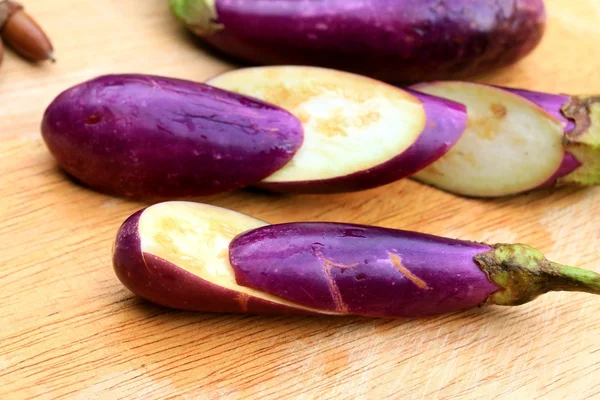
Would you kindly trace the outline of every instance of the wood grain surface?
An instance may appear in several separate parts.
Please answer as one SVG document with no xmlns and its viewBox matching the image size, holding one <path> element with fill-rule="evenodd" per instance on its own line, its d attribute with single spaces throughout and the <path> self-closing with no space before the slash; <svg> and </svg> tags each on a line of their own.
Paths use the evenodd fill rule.
<svg viewBox="0 0 600 400">
<path fill-rule="evenodd" d="M 113 272 L 110 257 L 114 236 L 123 219 L 147 204 L 109 197 L 76 185 L 60 172 L 41 139 L 39 128 L 44 109 L 59 92 L 81 81 L 104 73 L 139 72 L 202 80 L 235 65 L 203 50 L 170 16 L 165 0 L 72 0 L 66 1 L 24 0 L 28 9 L 44 26 L 56 46 L 57 63 L 34 66 L 8 52 L 0 72 L 0 399 L 503 399 L 600 399 L 600 298 L 584 294 L 552 293 L 519 308 L 489 307 L 425 320 L 383 320 L 360 318 L 277 317 L 207 314 L 173 311 L 138 300 L 119 283 Z M 242 191 L 196 200 L 227 207 L 273 222 L 329 220 L 379 225 L 489 242 L 524 242 L 535 246 L 557 261 L 599 271 L 600 188 L 543 190 L 511 198 L 484 201 L 460 198 L 406 179 L 382 188 L 359 193 L 324 196 L 279 196 Z M 478 80 L 513 86 L 564 93 L 600 93 L 600 0 L 548 0 L 549 27 L 542 44 L 527 60 Z"/>
</svg>

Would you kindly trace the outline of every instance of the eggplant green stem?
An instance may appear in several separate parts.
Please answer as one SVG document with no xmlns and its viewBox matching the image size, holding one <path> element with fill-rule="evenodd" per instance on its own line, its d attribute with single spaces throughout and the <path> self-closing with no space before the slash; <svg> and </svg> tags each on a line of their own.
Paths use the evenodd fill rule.
<svg viewBox="0 0 600 400">
<path fill-rule="evenodd" d="M 172 13 L 188 27 L 191 31 L 200 36 L 209 36 L 223 29 L 223 25 L 218 22 L 215 0 L 169 0 Z"/>
<path fill-rule="evenodd" d="M 571 173 L 561 178 L 560 182 L 581 184 L 582 185 L 600 185 L 600 96 L 572 96 L 569 101 L 564 104 L 561 111 L 564 116 L 575 123 L 575 128 L 571 131 L 566 133 L 564 145 L 565 150 L 573 155 L 582 164 Z"/>
<path fill-rule="evenodd" d="M 569 291 L 584 292 L 594 294 L 600 294 L 600 275 L 592 271 L 551 262 L 549 262 L 552 266 L 554 270 L 559 272 L 556 276 L 550 276 L 551 290 L 558 291 Z"/>
<path fill-rule="evenodd" d="M 510 306 L 517 306 L 531 301 L 543 294 L 552 291 L 566 291 L 583 292 L 600 295 L 600 274 L 591 271 L 552 262 L 546 259 L 542 253 L 530 246 L 518 244 L 513 245 L 499 244 L 489 251 L 476 255 L 475 260 L 491 281 L 501 288 L 488 297 L 487 303 L 492 304 Z"/>
</svg>

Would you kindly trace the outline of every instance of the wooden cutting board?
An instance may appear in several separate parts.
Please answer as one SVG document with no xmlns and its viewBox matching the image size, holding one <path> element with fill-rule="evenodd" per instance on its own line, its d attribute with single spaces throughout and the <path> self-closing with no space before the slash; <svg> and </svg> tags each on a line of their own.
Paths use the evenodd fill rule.
<svg viewBox="0 0 600 400">
<path fill-rule="evenodd" d="M 490 307 L 424 320 L 383 320 L 356 318 L 313 318 L 207 314 L 171 311 L 136 299 L 117 280 L 111 267 L 111 248 L 116 231 L 125 218 L 146 204 L 106 196 L 77 186 L 58 170 L 40 138 L 39 126 L 44 109 L 58 93 L 70 86 L 100 74 L 124 72 L 152 73 L 201 81 L 234 65 L 207 53 L 171 18 L 165 0 L 72 0 L 66 1 L 26 0 L 27 9 L 41 22 L 54 41 L 58 63 L 34 66 L 8 53 L 0 71 L 0 399 L 277 399 L 288 398 L 311 399 L 571 399 L 600 398 L 600 297 L 582 294 L 549 294 L 528 305 L 517 308 Z M 406 180 L 382 188 L 359 193 L 324 196 L 275 196 L 241 191 L 197 200 L 238 210 L 271 222 L 326 220 L 378 225 L 488 242 L 524 242 L 534 245 L 557 261 L 600 271 L 600 188 L 544 190 L 507 199 L 483 200 L 461 198 Z M 529 58 L 512 67 L 479 79 L 486 82 L 555 92 L 600 93 L 600 3 L 596 0 L 547 0 L 549 24 L 543 43 Z"/>
</svg>

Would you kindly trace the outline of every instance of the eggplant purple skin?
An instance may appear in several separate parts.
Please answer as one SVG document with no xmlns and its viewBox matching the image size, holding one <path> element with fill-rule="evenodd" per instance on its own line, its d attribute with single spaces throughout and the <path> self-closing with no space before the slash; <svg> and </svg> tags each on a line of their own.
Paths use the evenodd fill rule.
<svg viewBox="0 0 600 400">
<path fill-rule="evenodd" d="M 569 132 L 573 130 L 575 126 L 574 122 L 566 118 L 561 111 L 564 104 L 570 100 L 571 96 L 556 94 L 552 94 L 522 89 L 511 88 L 499 86 L 495 86 L 499 88 L 517 95 L 526 99 L 532 102 L 550 114 L 561 123 L 565 132 Z"/>
<path fill-rule="evenodd" d="M 473 256 L 493 249 L 486 245 L 391 229 L 351 224 L 327 223 L 289 223 L 263 227 L 238 235 L 230 244 L 230 262 L 235 270 L 237 284 L 264 291 L 299 304 L 319 309 L 372 317 L 423 317 L 473 308 L 485 302 L 489 295 L 499 289 L 476 264 Z M 397 265 L 399 261 L 405 273 Z M 406 271 L 414 276 L 410 279 Z"/>
<path fill-rule="evenodd" d="M 285 110 L 258 100 L 202 84 L 176 79 L 146 75 L 125 74 L 103 76 L 75 86 L 59 95 L 46 110 L 42 124 L 43 137 L 51 153 L 66 172 L 88 186 L 103 192 L 128 197 L 153 198 L 168 198 L 207 195 L 244 187 L 266 178 L 290 161 L 303 142 L 303 129 L 299 120 Z"/>
<path fill-rule="evenodd" d="M 426 126 L 414 143 L 407 149 L 397 156 L 380 165 L 370 169 L 335 178 L 321 180 L 286 182 L 261 182 L 255 186 L 275 192 L 323 194 L 358 191 L 365 190 L 389 184 L 410 176 L 433 163 L 447 153 L 459 140 L 467 126 L 467 113 L 464 105 L 448 100 L 435 97 L 408 89 L 403 89 L 419 99 L 422 103 L 426 114 Z"/>
<path fill-rule="evenodd" d="M 563 105 L 567 103 L 571 97 L 567 95 L 552 94 L 521 89 L 516 89 L 498 86 L 496 87 L 524 98 L 530 101 L 546 111 L 561 123 L 565 133 L 571 132 L 575 127 L 574 122 L 563 115 L 562 110 Z M 560 178 L 569 174 L 582 165 L 571 153 L 565 151 L 563 160 L 557 171 L 545 182 L 537 187 L 541 188 L 554 186 Z"/>
<path fill-rule="evenodd" d="M 334 0 L 312 1 L 284 0 L 216 0 L 217 21 L 223 29 L 214 34 L 204 35 L 203 39 L 213 47 L 234 57 L 254 63 L 271 65 L 282 64 L 313 65 L 345 70 L 396 83 L 404 83 L 444 79 L 459 79 L 490 71 L 514 63 L 529 54 L 542 40 L 546 23 L 546 12 L 543 0 L 455 0 L 451 1 L 427 0 Z"/>
<path fill-rule="evenodd" d="M 138 226 L 139 220 L 144 210 L 140 210 L 131 216 L 123 223 L 118 232 L 113 251 L 113 267 L 117 277 L 126 288 L 136 295 L 161 306 L 182 310 L 227 313 L 240 313 L 286 315 L 316 315 L 307 311 L 278 304 L 251 296 L 242 299 L 237 292 L 213 284 L 194 275 L 159 257 L 142 252 Z"/>
</svg>

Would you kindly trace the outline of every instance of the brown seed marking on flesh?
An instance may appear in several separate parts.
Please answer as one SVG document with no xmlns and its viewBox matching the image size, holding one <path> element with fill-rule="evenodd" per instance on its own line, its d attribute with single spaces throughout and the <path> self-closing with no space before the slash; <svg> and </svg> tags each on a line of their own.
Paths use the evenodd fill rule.
<svg viewBox="0 0 600 400">
<path fill-rule="evenodd" d="M 498 126 L 508 113 L 506 106 L 498 103 L 493 103 L 488 107 L 493 115 L 482 116 L 479 118 L 469 118 L 468 123 L 468 129 L 474 132 L 479 137 L 485 140 L 493 140 L 499 132 Z"/>
<path fill-rule="evenodd" d="M 487 117 L 485 118 L 476 119 L 474 118 L 469 120 L 467 129 L 473 132 L 482 139 L 487 140 L 492 140 L 496 137 L 497 129 L 498 119 L 491 117 Z"/>
<path fill-rule="evenodd" d="M 472 165 L 476 165 L 477 160 L 476 159 L 474 155 L 475 154 L 464 152 L 465 151 L 456 150 L 456 151 L 449 153 L 445 156 L 444 156 L 446 160 L 451 160 L 456 163 L 457 162 L 458 162 L 462 163 L 463 161 L 468 163 Z M 428 169 L 430 168 L 432 167 L 428 167 Z"/>
<path fill-rule="evenodd" d="M 177 238 L 184 237 L 190 234 L 198 235 L 198 229 L 202 227 L 202 233 L 207 232 L 215 232 L 223 235 L 232 237 L 236 235 L 237 231 L 234 227 L 215 218 L 207 221 L 206 222 L 205 226 L 196 226 L 191 222 L 177 218 L 167 217 L 163 217 L 160 221 L 159 227 L 153 238 L 164 247 L 172 247 L 173 238 Z"/>
<path fill-rule="evenodd" d="M 354 122 L 355 127 L 359 128 L 363 128 L 379 121 L 381 117 L 381 115 L 378 111 L 372 110 L 368 112 L 357 116 Z"/>
<path fill-rule="evenodd" d="M 328 118 L 319 118 L 316 120 L 315 129 L 317 132 L 323 136 L 329 137 L 340 136 L 348 136 L 345 128 L 349 126 L 347 118 L 343 114 L 341 109 L 332 116 Z"/>
<path fill-rule="evenodd" d="M 248 310 L 249 295 L 244 293 L 240 293 L 235 297 L 236 301 L 240 304 L 240 308 L 242 312 L 247 312 Z"/>
<path fill-rule="evenodd" d="M 417 286 L 422 289 L 428 290 L 431 288 L 424 281 L 415 275 L 404 266 L 402 264 L 402 258 L 398 255 L 393 253 L 389 253 L 391 263 L 396 267 L 401 274 L 412 282 Z"/>
<path fill-rule="evenodd" d="M 476 164 L 476 161 L 475 156 L 471 153 L 463 153 L 463 157 L 469 164 L 474 165 Z"/>
<path fill-rule="evenodd" d="M 225 248 L 216 256 L 220 259 L 224 261 L 228 264 L 229 264 L 229 248 Z"/>
<path fill-rule="evenodd" d="M 490 105 L 490 109 L 495 117 L 499 119 L 504 118 L 507 114 L 507 110 L 505 106 L 501 104 L 498 104 L 494 103 Z"/>
<path fill-rule="evenodd" d="M 284 84 L 277 85 L 269 86 L 264 90 L 263 97 L 264 101 L 277 105 L 295 114 L 297 108 L 303 103 L 320 94 L 323 90 L 317 86 L 313 85 L 299 85 L 293 89 L 288 87 Z"/>
<path fill-rule="evenodd" d="M 161 230 L 161 231 L 156 232 L 154 236 L 154 241 L 158 243 L 163 249 L 167 249 L 172 251 L 173 252 L 175 251 L 175 247 L 172 239 L 168 232 L 169 231 L 165 231 Z"/>
<path fill-rule="evenodd" d="M 339 109 L 331 116 L 327 118 L 316 118 L 315 131 L 322 135 L 327 137 L 342 136 L 348 136 L 347 130 L 352 126 L 363 129 L 377 122 L 381 119 L 381 115 L 378 111 L 372 110 L 364 112 L 355 116 L 345 115 L 343 109 Z"/>
<path fill-rule="evenodd" d="M 325 94 L 333 95 L 361 105 L 377 96 L 373 88 L 368 85 L 354 85 L 350 87 L 340 86 L 333 82 L 316 82 L 312 81 L 291 87 L 284 84 L 268 86 L 262 90 L 262 93 L 251 93 L 259 98 L 288 110 L 298 118 L 303 124 L 307 124 L 311 119 L 311 114 L 301 107 L 303 103 Z M 381 114 L 376 110 L 368 110 L 359 115 L 349 116 L 344 115 L 344 110 L 340 109 L 327 118 L 317 118 L 315 130 L 322 135 L 327 137 L 342 136 L 348 136 L 347 129 L 353 125 L 358 128 L 363 128 L 377 122 L 381 119 Z"/>
<path fill-rule="evenodd" d="M 374 90 L 370 88 L 362 87 L 351 87 L 349 88 L 344 88 L 340 90 L 336 90 L 336 93 L 340 94 L 343 97 L 356 103 L 362 104 L 377 96 Z"/>
<path fill-rule="evenodd" d="M 433 165 L 427 167 L 426 172 L 432 175 L 440 176 L 444 176 L 444 173 L 442 172 L 437 168 Z"/>
<path fill-rule="evenodd" d="M 303 109 L 299 109 L 296 113 L 296 117 L 299 119 L 302 124 L 307 124 L 311 119 L 311 114 L 307 111 Z"/>
</svg>

